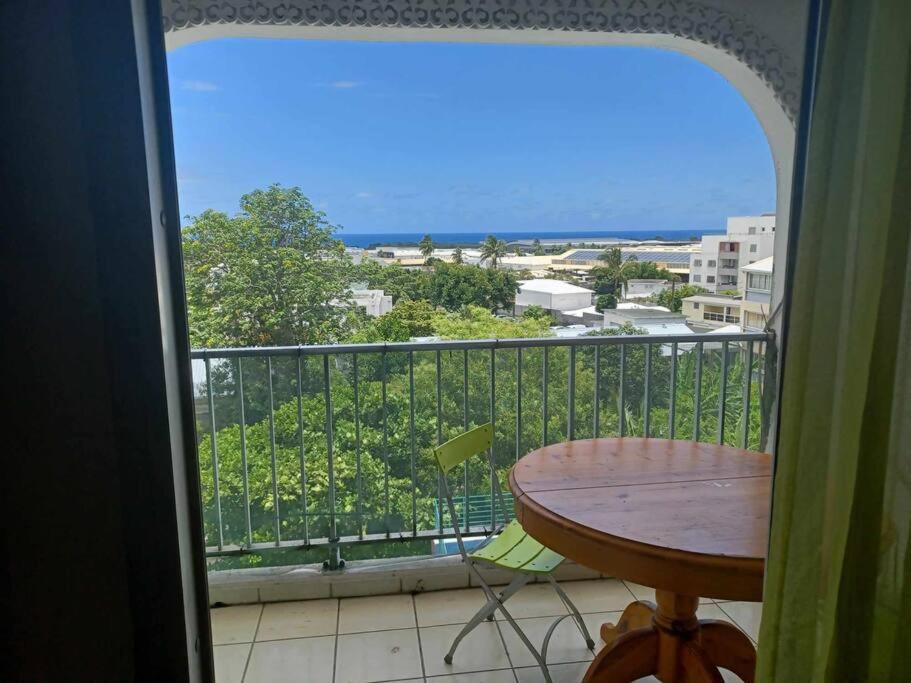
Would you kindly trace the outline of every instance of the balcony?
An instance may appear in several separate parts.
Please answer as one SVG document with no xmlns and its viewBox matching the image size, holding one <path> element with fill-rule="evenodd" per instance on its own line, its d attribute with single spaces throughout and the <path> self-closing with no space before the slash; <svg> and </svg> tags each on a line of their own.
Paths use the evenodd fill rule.
<svg viewBox="0 0 911 683">
<path fill-rule="evenodd" d="M 328 569 L 337 569 L 345 556 L 431 555 L 452 532 L 439 512 L 440 488 L 429 449 L 467 429 L 490 420 L 495 426 L 494 459 L 503 484 L 509 468 L 520 456 L 546 443 L 600 436 L 647 436 L 714 441 L 758 449 L 761 441 L 760 397 L 763 386 L 763 334 L 620 336 L 201 350 L 193 352 L 200 436 L 199 449 L 207 552 L 214 568 L 238 566 L 220 559 L 280 553 L 283 564 L 325 561 Z M 488 472 L 481 466 L 465 469 L 455 495 L 462 501 L 459 520 L 467 534 L 485 534 L 496 521 L 489 514 L 493 492 Z M 738 316 L 717 316 L 722 322 L 739 322 Z"/>
<path fill-rule="evenodd" d="M 728 323 L 731 324 L 739 324 L 741 320 L 739 316 L 708 312 L 703 312 L 703 319 L 707 321 Z"/>
<path fill-rule="evenodd" d="M 429 449 L 466 429 L 489 420 L 495 424 L 494 459 L 502 485 L 514 461 L 542 444 L 600 436 L 648 436 L 718 442 L 758 449 L 764 437 L 765 333 L 672 336 L 618 336 L 199 350 L 192 353 L 196 381 L 200 471 L 219 680 L 256 680 L 279 677 L 287 667 L 305 667 L 319 680 L 358 681 L 398 679 L 466 672 L 489 672 L 484 680 L 538 680 L 540 673 L 513 635 L 493 621 L 469 636 L 470 655 L 451 671 L 441 662 L 444 649 L 481 600 L 458 556 L 445 543 L 454 536 L 448 516 L 440 514 L 440 488 Z M 616 619 L 629 600 L 651 589 L 607 578 L 567 561 L 558 574 L 597 635 L 599 624 Z M 483 536 L 500 520 L 492 514 L 494 489 L 485 463 L 477 462 L 460 471 L 456 488 L 458 524 L 469 535 Z M 561 624 L 548 659 L 554 680 L 578 681 L 591 658 L 567 621 Z M 515 598 L 522 628 L 537 642 L 562 607 L 546 586 L 532 586 Z M 717 604 L 707 599 L 700 610 L 708 617 L 734 621 L 756 639 L 759 604 Z M 366 665 L 392 668 L 368 676 Z M 489 571 L 492 584 L 508 580 Z"/>
</svg>

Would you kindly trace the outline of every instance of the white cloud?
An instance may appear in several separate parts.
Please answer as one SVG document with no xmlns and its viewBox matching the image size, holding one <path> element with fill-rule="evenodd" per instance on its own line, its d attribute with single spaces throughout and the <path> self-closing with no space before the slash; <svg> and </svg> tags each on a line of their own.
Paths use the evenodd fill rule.
<svg viewBox="0 0 911 683">
<path fill-rule="evenodd" d="M 344 80 L 339 80 L 329 83 L 330 87 L 337 89 L 350 89 L 358 87 L 364 84 L 358 81 Z"/>
<path fill-rule="evenodd" d="M 368 199 L 374 197 L 373 193 L 365 191 L 362 191 L 355 194 L 355 198 L 362 199 Z"/>
<path fill-rule="evenodd" d="M 181 89 L 197 92 L 213 92 L 219 90 L 219 87 L 214 83 L 208 81 L 196 80 L 184 80 L 181 84 Z"/>
</svg>

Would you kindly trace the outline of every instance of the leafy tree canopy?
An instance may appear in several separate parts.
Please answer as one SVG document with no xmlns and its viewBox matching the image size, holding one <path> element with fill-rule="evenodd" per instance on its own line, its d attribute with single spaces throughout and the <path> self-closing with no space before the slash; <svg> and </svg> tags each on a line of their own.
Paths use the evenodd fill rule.
<svg viewBox="0 0 911 683">
<path fill-rule="evenodd" d="M 687 297 L 707 292 L 707 290 L 691 284 L 683 284 L 672 288 L 667 288 L 660 292 L 649 297 L 649 300 L 659 305 L 666 307 L 674 312 L 679 312 L 682 308 L 682 300 Z"/>
<path fill-rule="evenodd" d="M 264 190 L 256 190 L 241 197 L 239 213 L 231 217 L 222 212 L 207 210 L 183 229 L 183 247 L 191 342 L 194 347 L 249 346 L 326 343 L 342 338 L 353 313 L 348 303 L 351 265 L 341 242 L 333 237 L 336 228 L 327 221 L 324 213 L 316 210 L 299 188 L 273 185 Z"/>
</svg>

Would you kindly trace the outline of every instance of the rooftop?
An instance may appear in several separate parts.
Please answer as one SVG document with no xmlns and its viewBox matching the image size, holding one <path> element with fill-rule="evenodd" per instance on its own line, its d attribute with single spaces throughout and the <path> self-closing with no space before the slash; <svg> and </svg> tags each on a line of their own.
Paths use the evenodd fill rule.
<svg viewBox="0 0 911 683">
<path fill-rule="evenodd" d="M 585 293 L 592 294 L 593 290 L 588 289 L 574 285 L 566 281 L 553 279 L 536 279 L 534 280 L 520 281 L 519 286 L 520 290 L 553 294 L 578 294 Z"/>
<path fill-rule="evenodd" d="M 767 273 L 771 274 L 773 270 L 773 257 L 768 257 L 742 267 L 741 270 L 748 272 Z"/>
</svg>

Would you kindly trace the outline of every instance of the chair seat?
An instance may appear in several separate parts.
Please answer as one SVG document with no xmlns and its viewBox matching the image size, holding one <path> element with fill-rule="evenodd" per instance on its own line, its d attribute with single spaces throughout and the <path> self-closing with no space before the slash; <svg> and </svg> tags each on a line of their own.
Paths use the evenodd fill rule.
<svg viewBox="0 0 911 683">
<path fill-rule="evenodd" d="M 469 553 L 472 559 L 481 560 L 499 567 L 523 572 L 547 574 L 557 568 L 564 559 L 561 555 L 547 548 L 527 534 L 518 521 L 513 520 L 491 541 L 480 549 Z"/>
</svg>

